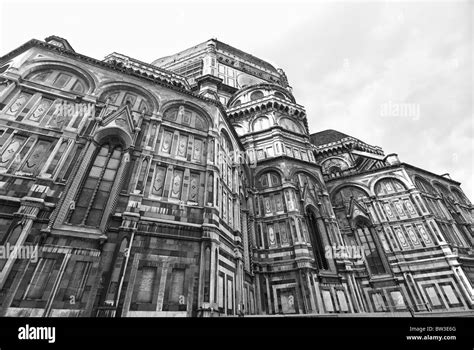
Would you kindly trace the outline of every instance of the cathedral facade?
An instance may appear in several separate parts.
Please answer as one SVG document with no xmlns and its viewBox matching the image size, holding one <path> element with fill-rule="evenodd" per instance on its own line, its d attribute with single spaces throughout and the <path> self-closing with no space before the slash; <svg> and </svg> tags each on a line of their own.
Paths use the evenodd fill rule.
<svg viewBox="0 0 474 350">
<path fill-rule="evenodd" d="M 385 155 L 382 149 L 332 129 L 311 134 L 304 107 L 296 102 L 285 73 L 265 61 L 214 39 L 149 64 L 115 52 L 101 61 L 77 53 L 66 39 L 52 36 L 42 41 L 34 39 L 0 58 L 0 290 L 0 316 L 52 317 L 220 316 L 294 314 L 371 314 L 471 312 L 474 305 L 473 207 L 456 181 L 400 161 L 396 154 Z"/>
</svg>

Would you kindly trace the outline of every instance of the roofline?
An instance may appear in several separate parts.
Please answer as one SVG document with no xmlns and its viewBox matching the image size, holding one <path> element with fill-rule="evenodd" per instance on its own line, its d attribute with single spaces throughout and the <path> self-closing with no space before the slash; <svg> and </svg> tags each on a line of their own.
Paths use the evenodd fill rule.
<svg viewBox="0 0 474 350">
<path fill-rule="evenodd" d="M 411 168 L 431 175 L 437 178 L 442 179 L 460 187 L 461 183 L 460 182 L 453 180 L 420 168 L 414 166 L 410 164 L 401 162 L 401 163 L 390 164 L 380 168 L 370 169 L 365 171 L 348 174 L 333 178 L 328 178 L 324 180 L 328 182 L 333 182 L 342 179 L 342 178 L 349 179 L 356 176 L 360 176 L 362 174 L 371 174 L 380 171 L 398 168 Z"/>
<path fill-rule="evenodd" d="M 406 168 L 411 168 L 418 171 L 428 174 L 437 178 L 437 179 L 441 179 L 444 181 L 445 181 L 458 185 L 459 187 L 462 183 L 452 179 L 444 177 L 444 176 L 437 174 L 434 173 L 424 169 L 422 169 L 413 165 L 406 163 L 399 163 L 402 165 L 408 167 Z"/>
<path fill-rule="evenodd" d="M 225 120 L 229 124 L 231 132 L 235 138 L 239 146 L 243 149 L 245 149 L 238 135 L 234 129 L 227 115 L 227 113 L 224 107 L 220 102 L 213 99 L 202 96 L 195 92 L 170 84 L 165 81 L 156 80 L 148 77 L 145 77 L 130 70 L 125 68 L 120 68 L 112 64 L 84 55 L 78 53 L 74 51 L 64 49 L 37 39 L 31 39 L 22 45 L 0 57 L 0 65 L 12 58 L 15 57 L 33 47 L 41 47 L 50 51 L 55 51 L 61 55 L 71 57 L 104 68 L 115 71 L 148 81 L 152 81 L 154 83 L 188 95 L 200 100 L 211 104 L 215 106 L 219 109 Z"/>
<path fill-rule="evenodd" d="M 219 39 L 210 39 L 207 41 L 214 41 L 221 44 L 225 46 L 228 46 L 237 51 L 240 53 L 247 55 L 257 60 L 267 64 L 273 68 L 278 75 L 279 75 L 277 68 L 272 64 L 269 62 L 258 57 L 248 53 L 231 45 L 218 40 Z"/>
</svg>

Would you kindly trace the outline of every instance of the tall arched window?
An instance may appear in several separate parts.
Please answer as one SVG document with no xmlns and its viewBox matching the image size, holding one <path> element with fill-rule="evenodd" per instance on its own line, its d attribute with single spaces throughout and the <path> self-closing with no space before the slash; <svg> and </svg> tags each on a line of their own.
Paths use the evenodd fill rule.
<svg viewBox="0 0 474 350">
<path fill-rule="evenodd" d="M 68 223 L 75 224 L 98 227 L 100 223 L 104 209 L 106 206 L 119 166 L 122 154 L 122 146 L 115 141 L 111 141 L 102 145 L 97 152 L 93 163 L 90 167 L 88 174 L 85 178 L 76 198 L 75 205 L 70 213 Z"/>
<path fill-rule="evenodd" d="M 321 233 L 319 229 L 315 213 L 312 209 L 308 208 L 306 214 L 307 214 L 308 224 L 310 232 L 310 239 L 314 257 L 318 269 L 323 270 L 328 270 L 328 262 L 325 256 L 325 252 L 324 245 L 322 238 Z"/>
<path fill-rule="evenodd" d="M 357 234 L 364 250 L 364 259 L 366 260 L 368 268 L 371 274 L 378 275 L 387 273 L 375 241 L 375 235 L 372 227 L 371 227 L 364 221 L 359 221 L 356 225 Z"/>
</svg>

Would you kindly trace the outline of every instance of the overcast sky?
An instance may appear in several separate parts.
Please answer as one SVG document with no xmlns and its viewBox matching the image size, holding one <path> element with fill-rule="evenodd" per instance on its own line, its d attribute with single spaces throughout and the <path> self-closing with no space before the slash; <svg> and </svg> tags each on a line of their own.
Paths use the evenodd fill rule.
<svg viewBox="0 0 474 350">
<path fill-rule="evenodd" d="M 77 52 L 100 59 L 115 51 L 147 62 L 182 50 L 211 38 L 215 38 L 268 61 L 285 70 L 298 102 L 306 107 L 311 132 L 334 128 L 371 144 L 381 146 L 386 154 L 397 153 L 402 161 L 439 174 L 450 173 L 452 178 L 459 181 L 469 198 L 474 201 L 473 167 L 474 149 L 473 104 L 473 2 L 448 1 L 438 2 L 347 2 L 247 1 L 173 2 L 133 0 L 128 2 L 97 0 L 69 1 L 0 1 L 0 56 L 33 38 L 42 39 L 52 34 L 67 38 Z"/>
</svg>

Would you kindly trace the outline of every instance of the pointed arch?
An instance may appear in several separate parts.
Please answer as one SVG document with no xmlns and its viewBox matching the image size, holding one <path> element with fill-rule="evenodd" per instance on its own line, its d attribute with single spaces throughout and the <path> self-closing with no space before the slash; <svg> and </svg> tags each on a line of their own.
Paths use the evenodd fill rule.
<svg viewBox="0 0 474 350">
<path fill-rule="evenodd" d="M 67 219 L 67 223 L 75 225 L 81 225 L 91 227 L 99 227 L 104 211 L 110 195 L 110 192 L 116 179 L 117 174 L 123 154 L 123 145 L 120 139 L 115 137 L 110 137 L 101 144 L 96 151 L 92 162 L 91 160 L 87 174 L 83 179 L 81 186 L 78 191 L 75 198 L 74 205 L 70 210 Z"/>
<path fill-rule="evenodd" d="M 321 231 L 318 224 L 318 217 L 316 213 L 316 208 L 310 205 L 307 205 L 305 211 L 308 226 L 311 245 L 316 265 L 319 270 L 328 270 L 329 266 L 328 261 L 325 254 L 324 242 Z"/>
<path fill-rule="evenodd" d="M 382 251 L 372 222 L 367 217 L 359 216 L 353 220 L 353 225 L 359 241 L 364 251 L 364 259 L 369 271 L 372 275 L 382 275 L 388 273 L 382 257 Z"/>
</svg>

